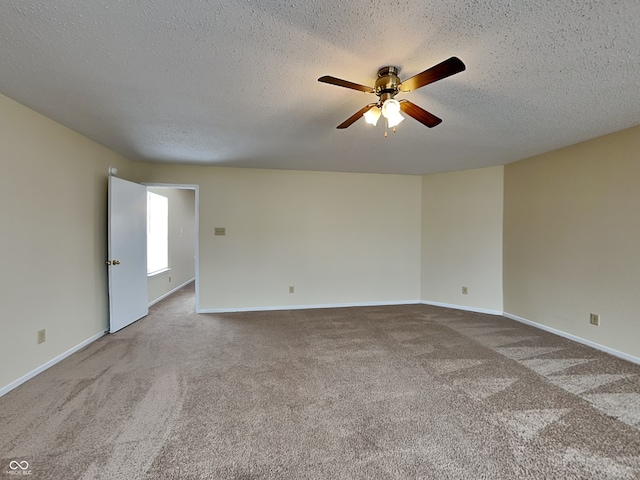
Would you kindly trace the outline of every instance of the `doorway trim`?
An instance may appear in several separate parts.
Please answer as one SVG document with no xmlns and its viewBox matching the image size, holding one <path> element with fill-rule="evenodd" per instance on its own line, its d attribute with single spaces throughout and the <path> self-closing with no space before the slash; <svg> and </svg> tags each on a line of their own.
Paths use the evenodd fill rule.
<svg viewBox="0 0 640 480">
<path fill-rule="evenodd" d="M 199 184 L 193 184 L 161 183 L 151 182 L 142 182 L 141 184 L 147 187 L 155 187 L 177 189 L 194 190 L 195 194 L 194 230 L 194 251 L 195 273 L 195 313 L 201 313 L 200 304 L 199 253 L 199 210 Z"/>
</svg>

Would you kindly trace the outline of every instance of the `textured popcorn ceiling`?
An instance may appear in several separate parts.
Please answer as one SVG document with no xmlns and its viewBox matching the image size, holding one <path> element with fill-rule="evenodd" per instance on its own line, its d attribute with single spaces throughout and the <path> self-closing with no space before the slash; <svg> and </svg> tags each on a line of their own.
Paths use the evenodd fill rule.
<svg viewBox="0 0 640 480">
<path fill-rule="evenodd" d="M 138 160 L 252 167 L 419 174 L 503 164 L 640 124 L 640 2 L 636 0 L 508 0 L 371 0 L 244 0 L 240 1 L 174 0 L 1 0 L 0 5 L 0 92 L 132 159 Z M 467 71 L 397 98 L 407 98 L 442 118 L 444 123 L 430 130 L 409 117 L 385 140 L 382 122 L 373 128 L 361 120 L 344 131 L 335 127 L 376 96 L 316 82 L 319 76 L 330 75 L 372 86 L 378 67 L 395 64 L 405 79 L 455 54 L 466 63 Z"/>
</svg>

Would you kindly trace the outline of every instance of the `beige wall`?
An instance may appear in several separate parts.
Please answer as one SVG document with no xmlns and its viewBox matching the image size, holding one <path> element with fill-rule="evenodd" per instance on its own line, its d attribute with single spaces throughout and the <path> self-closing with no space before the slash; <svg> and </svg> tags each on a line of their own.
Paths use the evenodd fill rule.
<svg viewBox="0 0 640 480">
<path fill-rule="evenodd" d="M 148 278 L 149 303 L 153 303 L 181 285 L 195 278 L 195 191 L 190 189 L 149 187 L 148 190 L 168 198 L 169 220 L 168 257 L 170 270 L 166 272 Z"/>
<path fill-rule="evenodd" d="M 423 301 L 448 304 L 479 310 L 502 312 L 502 228 L 503 206 L 503 166 L 424 176 L 422 182 L 422 251 L 421 262 L 422 272 L 421 295 Z M 462 286 L 468 286 L 468 294 L 462 294 Z"/>
<path fill-rule="evenodd" d="M 417 301 L 420 297 L 420 209 L 421 177 L 385 175 L 313 172 L 138 164 L 138 175 L 147 182 L 200 184 L 200 308 L 205 310 L 255 308 L 304 305 L 331 305 L 347 303 L 376 303 Z M 226 236 L 214 236 L 214 227 L 226 227 Z M 289 286 L 295 286 L 295 294 L 288 294 Z"/>
<path fill-rule="evenodd" d="M 0 277 L 0 388 L 17 379 L 107 328 L 106 214 L 107 172 L 109 165 L 115 165 L 126 177 L 130 164 L 125 159 L 53 121 L 42 116 L 0 94 L 0 154 L 2 169 L 0 176 L 0 263 L 3 273 Z M 46 328 L 46 342 L 38 346 L 36 332 Z"/>
<path fill-rule="evenodd" d="M 640 358 L 640 126 L 505 166 L 504 271 L 504 304 L 507 312 Z M 589 312 L 601 314 L 601 327 L 589 325 Z"/>
</svg>

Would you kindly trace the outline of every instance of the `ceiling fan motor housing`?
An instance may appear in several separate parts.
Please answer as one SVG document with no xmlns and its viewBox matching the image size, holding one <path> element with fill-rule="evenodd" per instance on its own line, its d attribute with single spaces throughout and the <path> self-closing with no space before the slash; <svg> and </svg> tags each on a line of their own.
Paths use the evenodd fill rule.
<svg viewBox="0 0 640 480">
<path fill-rule="evenodd" d="M 374 89 L 376 94 L 380 97 L 380 101 L 383 102 L 388 99 L 392 98 L 398 93 L 401 82 L 398 76 L 399 68 L 392 66 L 386 66 L 378 70 L 378 78 L 375 83 Z"/>
</svg>

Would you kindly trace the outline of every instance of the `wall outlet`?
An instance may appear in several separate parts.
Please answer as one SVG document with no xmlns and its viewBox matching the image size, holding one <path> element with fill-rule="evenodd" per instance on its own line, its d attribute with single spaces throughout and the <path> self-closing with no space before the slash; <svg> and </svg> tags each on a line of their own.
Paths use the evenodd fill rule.
<svg viewBox="0 0 640 480">
<path fill-rule="evenodd" d="M 46 330 L 44 329 L 37 331 L 37 344 L 40 344 L 45 342 L 46 340 Z"/>
<path fill-rule="evenodd" d="M 600 321 L 599 316 L 599 314 L 591 313 L 590 314 L 590 324 L 592 325 L 599 326 Z"/>
<path fill-rule="evenodd" d="M 171 280 L 171 276 L 168 277 L 168 281 L 170 284 Z"/>
<path fill-rule="evenodd" d="M 215 227 L 214 232 L 215 235 L 218 236 L 225 236 L 226 234 L 226 228 L 224 227 Z"/>
<path fill-rule="evenodd" d="M 468 287 L 466 286 L 462 286 L 462 294 L 468 294 Z"/>
<path fill-rule="evenodd" d="M 295 293 L 295 287 L 293 286 L 289 286 L 289 293 L 291 294 Z"/>
</svg>

